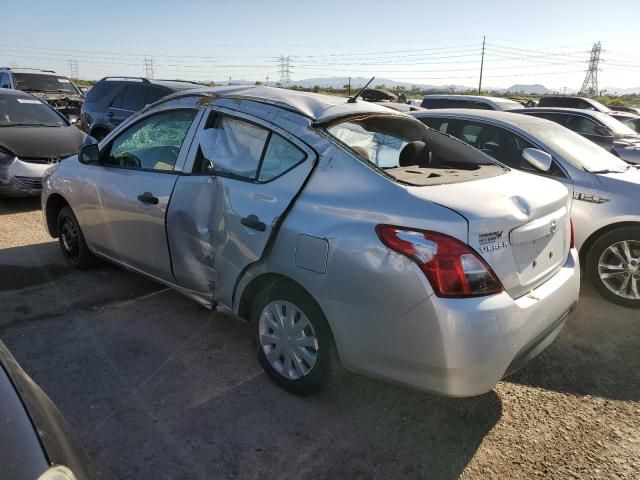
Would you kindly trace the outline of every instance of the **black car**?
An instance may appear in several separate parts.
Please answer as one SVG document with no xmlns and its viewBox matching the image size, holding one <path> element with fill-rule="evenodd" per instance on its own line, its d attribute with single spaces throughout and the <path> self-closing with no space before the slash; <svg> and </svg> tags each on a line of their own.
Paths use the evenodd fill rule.
<svg viewBox="0 0 640 480">
<path fill-rule="evenodd" d="M 145 106 L 158 100 L 165 96 L 180 90 L 197 88 L 203 86 L 198 83 L 174 80 L 155 80 L 139 77 L 105 77 L 100 80 L 88 91 L 82 108 L 81 119 L 81 128 L 98 141 L 102 140 L 107 134 L 131 115 Z"/>
<path fill-rule="evenodd" d="M 9 89 L 14 89 L 30 93 L 45 101 L 54 108 L 73 122 L 79 117 L 84 97 L 83 92 L 75 86 L 70 79 L 51 70 L 47 70 L 24 68 L 6 68 L 0 68 L 0 88 Z"/>
<path fill-rule="evenodd" d="M 0 343 L 0 477 L 4 479 L 19 480 L 88 480 L 91 476 L 89 463 L 84 453 L 77 444 L 65 419 L 49 398 L 22 369 L 1 340 Z"/>
<path fill-rule="evenodd" d="M 541 98 L 538 103 L 538 107 L 552 107 L 569 108 L 590 110 L 609 114 L 611 111 L 608 107 L 597 101 L 586 97 L 572 96 L 547 96 Z"/>
<path fill-rule="evenodd" d="M 18 90 L 0 89 L 0 196 L 21 196 L 40 195 L 42 187 L 42 176 L 49 167 L 67 157 L 76 154 L 86 138 L 85 134 L 73 125 L 62 115 L 42 100 L 32 95 Z"/>
<path fill-rule="evenodd" d="M 538 107 L 518 110 L 517 113 L 536 116 L 556 122 L 594 142 L 620 158 L 630 163 L 640 163 L 640 136 L 633 130 L 608 114 L 592 110 L 564 108 L 545 108 Z"/>
</svg>

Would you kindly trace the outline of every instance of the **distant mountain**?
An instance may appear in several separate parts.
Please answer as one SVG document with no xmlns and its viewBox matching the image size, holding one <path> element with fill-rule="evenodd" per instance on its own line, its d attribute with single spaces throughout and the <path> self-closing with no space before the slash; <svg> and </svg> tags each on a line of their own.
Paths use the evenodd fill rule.
<svg viewBox="0 0 640 480">
<path fill-rule="evenodd" d="M 624 88 L 610 87 L 606 87 L 602 89 L 601 88 L 601 92 L 606 90 L 606 94 L 627 95 L 636 94 L 640 94 L 640 87 Z"/>
<path fill-rule="evenodd" d="M 372 83 L 372 87 L 383 85 L 387 88 L 400 87 L 410 88 L 414 86 L 423 89 L 431 89 L 441 91 L 445 90 L 454 91 L 464 91 L 470 89 L 470 87 L 459 85 L 449 85 L 439 86 L 415 83 L 395 81 L 391 79 L 376 77 Z M 292 82 L 293 84 L 307 88 L 312 88 L 315 86 L 337 88 L 342 88 L 349 83 L 349 77 L 326 77 L 322 78 L 313 78 L 300 80 Z M 351 77 L 351 84 L 352 88 L 362 87 L 369 81 L 370 77 Z"/>
<path fill-rule="evenodd" d="M 525 84 L 517 84 L 505 89 L 505 93 L 516 94 L 532 94 L 543 95 L 552 93 L 552 91 L 540 84 L 535 84 L 531 85 Z"/>
</svg>

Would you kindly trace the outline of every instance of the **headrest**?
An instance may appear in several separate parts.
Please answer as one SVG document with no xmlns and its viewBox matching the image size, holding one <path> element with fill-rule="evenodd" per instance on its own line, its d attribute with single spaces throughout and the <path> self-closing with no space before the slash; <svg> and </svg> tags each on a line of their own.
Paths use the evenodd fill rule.
<svg viewBox="0 0 640 480">
<path fill-rule="evenodd" d="M 429 162 L 429 150 L 424 142 L 420 141 L 412 141 L 405 146 L 400 153 L 399 158 L 399 167 L 414 166 L 426 166 Z"/>
</svg>

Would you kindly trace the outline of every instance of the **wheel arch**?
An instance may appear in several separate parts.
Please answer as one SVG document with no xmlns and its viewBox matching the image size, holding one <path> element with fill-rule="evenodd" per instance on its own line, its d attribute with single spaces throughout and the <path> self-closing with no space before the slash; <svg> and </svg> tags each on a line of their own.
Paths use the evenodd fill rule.
<svg viewBox="0 0 640 480">
<path fill-rule="evenodd" d="M 47 229 L 50 235 L 55 238 L 58 236 L 57 228 L 58 216 L 61 209 L 65 206 L 69 206 L 68 201 L 63 196 L 58 193 L 52 193 L 47 199 L 45 206 L 45 216 Z"/>
<path fill-rule="evenodd" d="M 581 267 L 584 268 L 589 250 L 590 250 L 595 242 L 603 235 L 609 232 L 620 228 L 629 227 L 640 227 L 640 222 L 634 221 L 624 221 L 615 223 L 609 224 L 591 233 L 587 239 L 583 243 L 579 251 L 579 256 Z"/>
</svg>

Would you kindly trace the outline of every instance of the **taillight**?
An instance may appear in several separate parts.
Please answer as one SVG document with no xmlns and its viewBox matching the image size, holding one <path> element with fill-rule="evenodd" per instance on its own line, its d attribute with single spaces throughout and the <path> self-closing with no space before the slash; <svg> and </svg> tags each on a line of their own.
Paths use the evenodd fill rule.
<svg viewBox="0 0 640 480">
<path fill-rule="evenodd" d="M 407 228 L 388 225 L 378 225 L 375 230 L 382 242 L 391 249 L 412 259 L 420 268 L 428 278 L 436 294 L 441 297 L 467 297 L 488 295 L 503 291 L 503 286 L 492 270 L 481 257 L 467 245 L 452 237 L 437 232 L 407 229 Z"/>
<path fill-rule="evenodd" d="M 575 238 L 574 225 L 572 219 L 570 219 L 570 248 L 575 248 Z"/>
</svg>

